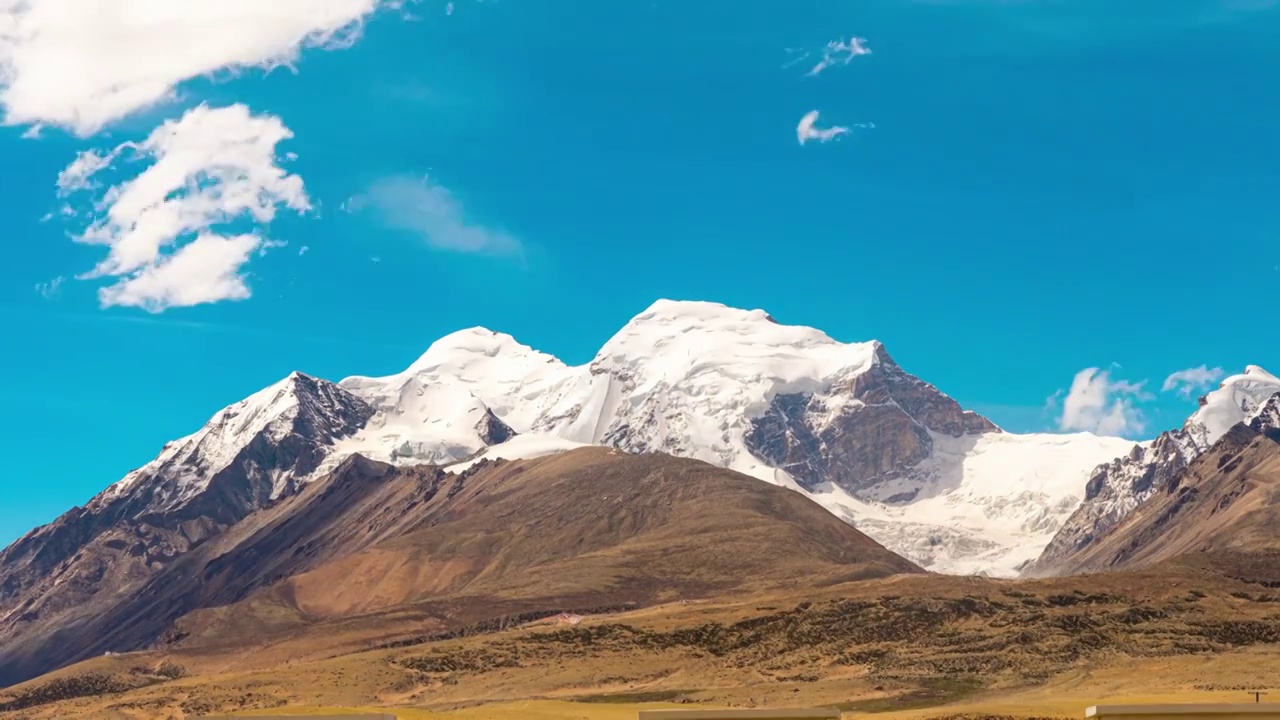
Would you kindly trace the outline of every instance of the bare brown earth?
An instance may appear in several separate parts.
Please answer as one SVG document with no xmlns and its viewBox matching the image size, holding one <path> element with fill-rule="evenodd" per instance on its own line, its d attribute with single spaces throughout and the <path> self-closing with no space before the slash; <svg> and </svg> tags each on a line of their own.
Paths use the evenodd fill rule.
<svg viewBox="0 0 1280 720">
<path fill-rule="evenodd" d="M 323 633 L 327 637 L 383 635 L 386 642 L 404 640 L 402 626 L 445 632 L 504 617 L 539 616 L 562 610 L 626 609 L 683 599 L 723 596 L 745 587 L 757 590 L 922 572 L 802 496 L 707 464 L 658 454 L 634 456 L 602 449 L 588 449 L 534 461 L 480 465 L 458 477 L 432 469 L 402 471 L 371 463 L 395 494 L 377 501 L 378 513 L 361 512 L 358 523 L 326 519 L 328 526 L 346 528 L 346 534 L 373 529 L 386 538 L 357 552 L 326 553 L 330 560 L 253 593 L 240 602 L 191 613 L 177 622 L 167 640 L 182 647 L 237 645 L 245 638 Z M 292 554 L 312 552 L 313 544 L 289 539 Z M 311 526 L 313 519 L 294 513 L 289 522 Z M 282 541 L 270 536 L 258 544 L 276 548 Z M 333 485 L 347 487 L 350 478 L 341 477 Z"/>
<path fill-rule="evenodd" d="M 921 571 L 801 495 L 705 463 L 656 454 L 631 455 L 596 447 L 532 461 L 479 464 L 458 475 L 434 467 L 396 468 L 355 457 L 303 493 L 259 511 L 168 562 L 143 582 L 85 598 L 78 609 L 78 622 L 61 630 L 62 638 L 17 633 L 0 647 L 0 684 L 8 684 L 87 657 L 151 647 L 242 647 L 299 635 L 320 637 L 335 652 L 357 648 L 371 639 L 461 627 L 500 617 L 557 610 L 644 606 L 681 599 L 720 596 L 741 587 L 764 589 Z"/>
<path fill-rule="evenodd" d="M 849 713 L 908 717 L 971 716 L 1079 716 L 1085 704 L 1130 698 L 1245 699 L 1244 690 L 1280 686 L 1280 589 L 1187 565 L 1173 565 L 1145 572 L 1027 581 L 907 575 L 800 590 L 778 589 L 748 596 L 733 591 L 720 600 L 682 601 L 627 612 L 590 614 L 577 626 L 546 619 L 505 628 L 495 622 L 449 634 L 387 644 L 349 629 L 348 651 L 333 654 L 334 640 L 317 632 L 278 638 L 253 647 L 183 647 L 93 660 L 0 693 L 0 717 L 186 718 L 205 713 L 268 709 L 390 707 L 408 717 L 613 718 L 618 709 L 669 704 L 716 706 L 840 706 Z"/>
</svg>

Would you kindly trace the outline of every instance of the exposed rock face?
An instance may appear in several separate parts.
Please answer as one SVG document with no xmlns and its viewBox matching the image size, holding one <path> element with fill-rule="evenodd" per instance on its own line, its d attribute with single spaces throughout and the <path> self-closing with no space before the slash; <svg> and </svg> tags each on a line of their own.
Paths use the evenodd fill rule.
<svg viewBox="0 0 1280 720">
<path fill-rule="evenodd" d="M 1109 533 L 1149 499 L 1168 490 L 1185 469 L 1227 436 L 1207 431 L 1205 425 L 1194 415 L 1184 427 L 1163 433 L 1148 445 L 1138 446 L 1128 455 L 1098 467 L 1087 483 L 1085 500 L 1062 527 L 1038 559 L 1023 572 L 1027 577 L 1066 573 L 1077 564 L 1073 559 Z M 1246 426 L 1256 432 L 1270 435 L 1280 433 L 1280 394 L 1259 402 L 1252 398 L 1240 409 L 1241 426 Z M 1202 398 L 1200 403 L 1202 408 L 1212 401 Z"/>
<path fill-rule="evenodd" d="M 295 490 L 298 478 L 314 473 L 328 455 L 328 447 L 360 430 L 374 414 L 374 409 L 361 399 L 330 382 L 295 373 L 283 381 L 219 412 L 197 433 L 167 445 L 157 460 L 130 474 L 90 504 L 90 510 L 126 497 L 129 515 L 152 514 L 205 517 L 214 512 L 213 520 L 226 524 L 234 522 L 252 510 Z M 200 495 L 217 501 L 201 503 L 186 514 L 182 510 Z"/>
<path fill-rule="evenodd" d="M 775 396 L 764 416 L 753 419 L 745 438 L 748 449 L 757 457 L 790 474 L 809 490 L 827 481 L 854 493 L 891 479 L 904 476 L 933 453 L 931 431 L 953 437 L 1001 430 L 984 418 L 963 408 L 935 387 L 903 371 L 882 347 L 877 347 L 877 362 L 870 369 L 835 383 L 827 394 L 782 394 Z"/>
<path fill-rule="evenodd" d="M 199 433 L 167 445 L 161 455 L 82 507 L 74 509 L 49 525 L 36 529 L 0 553 L 0 643 L 7 648 L 38 647 L 134 589 L 181 556 L 258 509 L 296 491 L 299 479 L 317 471 L 331 444 L 356 431 L 373 413 L 367 404 L 331 383 L 295 373 L 279 384 L 221 412 Z"/>
<path fill-rule="evenodd" d="M 486 446 L 496 445 L 506 442 L 516 436 L 516 432 L 509 426 L 495 415 L 492 411 L 487 410 L 475 429 Z"/>
<path fill-rule="evenodd" d="M 1029 576 L 1055 574 L 1073 554 L 1080 552 L 1119 523 L 1152 495 L 1167 487 L 1171 479 L 1200 454 L 1186 431 L 1178 429 L 1161 434 L 1149 445 L 1136 446 L 1130 454 L 1098 467 L 1088 479 L 1085 500 L 1061 528 L 1039 558 L 1023 572 Z"/>
<path fill-rule="evenodd" d="M 1182 469 L 1162 477 L 1160 487 L 1123 519 L 1097 534 L 1089 542 L 1059 560 L 1058 571 L 1065 574 L 1139 569 L 1182 558 L 1200 566 L 1220 555 L 1235 556 L 1275 557 L 1280 541 L 1276 528 L 1280 509 L 1280 444 L 1248 424 L 1238 423 L 1217 440 L 1213 446 Z M 1271 560 L 1272 572 L 1280 571 Z"/>
</svg>

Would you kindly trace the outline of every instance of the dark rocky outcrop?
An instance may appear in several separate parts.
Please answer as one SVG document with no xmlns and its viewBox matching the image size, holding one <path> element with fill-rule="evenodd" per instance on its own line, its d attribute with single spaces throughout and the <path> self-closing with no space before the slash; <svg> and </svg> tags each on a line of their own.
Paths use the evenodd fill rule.
<svg viewBox="0 0 1280 720">
<path fill-rule="evenodd" d="M 51 524 L 32 531 L 0 553 L 0 686 L 8 677 L 2 668 L 9 657 L 28 658 L 74 652 L 89 642 L 77 632 L 81 624 L 132 593 L 173 562 L 256 511 L 299 491 L 298 480 L 316 472 L 330 444 L 357 431 L 374 414 L 370 406 L 332 383 L 296 373 L 270 390 L 276 395 L 234 405 L 219 413 L 200 433 L 170 444 L 156 461 L 129 474 L 120 486 L 108 489 L 85 506 L 71 510 Z M 227 447 L 225 437 L 257 419 L 261 429 L 231 445 L 235 454 L 220 461 L 217 452 Z M 246 417 L 265 410 L 271 417 Z M 192 486 L 192 481 L 204 477 L 204 483 Z"/>
<path fill-rule="evenodd" d="M 930 431 L 955 437 L 986 432 L 999 432 L 999 427 L 977 414 L 966 410 L 935 387 L 903 371 L 879 345 L 875 364 L 867 371 L 851 376 L 822 394 L 806 393 L 778 394 L 765 414 L 753 420 L 746 438 L 748 449 L 762 460 L 791 474 L 808 489 L 828 481 L 854 493 L 886 480 L 900 476 L 930 456 L 933 446 Z"/>
</svg>

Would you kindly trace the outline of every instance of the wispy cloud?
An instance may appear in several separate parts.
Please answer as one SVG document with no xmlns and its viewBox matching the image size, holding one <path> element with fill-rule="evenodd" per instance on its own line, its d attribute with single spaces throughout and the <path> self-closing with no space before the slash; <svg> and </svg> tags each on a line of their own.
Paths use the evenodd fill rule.
<svg viewBox="0 0 1280 720">
<path fill-rule="evenodd" d="M 826 143 L 850 132 L 852 128 L 875 128 L 873 123 L 861 123 L 850 126 L 842 126 L 838 125 L 822 128 L 818 127 L 819 111 L 814 110 L 805 114 L 800 120 L 796 128 L 797 137 L 799 144 L 803 145 L 811 141 Z"/>
<path fill-rule="evenodd" d="M 1225 371 L 1220 367 L 1209 368 L 1206 364 L 1172 373 L 1164 381 L 1162 387 L 1163 392 L 1175 391 L 1181 398 L 1190 399 L 1193 394 L 1210 388 L 1225 376 Z"/>
<path fill-rule="evenodd" d="M 1146 418 L 1138 403 L 1153 398 L 1145 389 L 1145 381 L 1137 382 L 1113 379 L 1109 370 L 1086 368 L 1076 374 L 1069 390 L 1058 392 L 1047 401 L 1051 408 L 1062 410 L 1058 418 L 1059 429 L 1065 431 L 1086 431 L 1102 435 L 1129 436 L 1141 434 L 1146 429 Z"/>
<path fill-rule="evenodd" d="M 117 278 L 117 282 L 98 291 L 102 306 L 136 306 L 155 313 L 171 308 L 250 297 L 243 270 L 252 255 L 280 245 L 251 232 L 234 235 L 219 234 L 215 228 L 233 222 L 248 222 L 258 227 L 271 223 L 280 207 L 303 213 L 311 207 L 301 179 L 279 167 L 276 146 L 293 135 L 276 116 L 254 115 L 243 105 L 214 109 L 202 105 L 187 112 L 181 119 L 164 123 L 141 143 L 125 143 L 106 153 L 84 152 L 59 176 L 58 185 L 62 196 L 88 191 L 94 196 L 88 226 L 74 238 L 77 242 L 108 247 L 107 257 L 79 279 Z M 93 179 L 120 159 L 151 162 L 132 179 L 104 190 Z"/>
<path fill-rule="evenodd" d="M 62 287 L 65 281 L 65 277 L 59 276 L 45 283 L 39 283 L 35 285 L 35 291 L 46 299 L 52 299 L 58 297 L 61 293 Z"/>
<path fill-rule="evenodd" d="M 864 38 L 852 37 L 847 40 L 840 39 L 829 42 L 820 52 L 820 60 L 805 74 L 809 76 L 816 76 L 831 67 L 848 65 L 856 57 L 871 54 L 871 50 L 866 47 Z"/>
<path fill-rule="evenodd" d="M 433 249 L 456 252 L 508 256 L 522 254 L 521 241 L 505 231 L 481 224 L 468 217 L 462 205 L 449 190 L 428 177 L 394 176 L 378 180 L 364 193 L 350 199 L 344 206 L 349 212 L 371 212 L 381 224 L 390 229 L 413 233 Z"/>
<path fill-rule="evenodd" d="M 787 52 L 792 58 L 783 65 L 784 69 L 799 65 L 817 57 L 816 61 L 804 75 L 812 77 L 818 75 L 831 67 L 848 65 L 857 57 L 873 54 L 867 46 L 865 38 L 851 37 L 847 39 L 842 38 L 828 42 L 825 46 L 815 51 L 804 49 L 788 48 Z"/>
</svg>

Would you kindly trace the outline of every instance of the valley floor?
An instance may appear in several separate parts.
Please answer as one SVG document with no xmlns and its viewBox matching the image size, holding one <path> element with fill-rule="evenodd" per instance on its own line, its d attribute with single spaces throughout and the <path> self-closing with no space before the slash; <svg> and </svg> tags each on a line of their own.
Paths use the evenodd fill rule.
<svg viewBox="0 0 1280 720">
<path fill-rule="evenodd" d="M 254 647 L 189 648 L 97 658 L 0 693 L 0 718 L 193 718 L 219 713 L 318 713 L 344 709 L 391 709 L 399 718 L 477 720 L 623 720 L 642 707 L 841 707 L 848 717 L 934 718 L 958 716 L 1083 717 L 1084 708 L 1099 703 L 1249 701 L 1248 690 L 1280 687 L 1280 594 L 1264 585 L 1184 569 L 1153 574 L 1122 574 L 1022 582 L 931 576 L 908 576 L 724 601 L 685 602 L 624 613 L 587 617 L 577 624 L 545 622 L 439 640 L 407 640 L 379 650 L 371 639 L 360 652 L 339 651 L 323 630 L 263 641 Z"/>
</svg>

